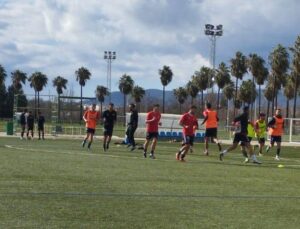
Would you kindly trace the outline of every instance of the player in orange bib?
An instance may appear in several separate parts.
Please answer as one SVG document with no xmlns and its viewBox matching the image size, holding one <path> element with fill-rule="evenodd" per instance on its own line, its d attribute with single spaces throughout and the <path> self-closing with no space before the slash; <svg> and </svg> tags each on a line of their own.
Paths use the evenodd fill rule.
<svg viewBox="0 0 300 229">
<path fill-rule="evenodd" d="M 147 132 L 146 135 L 146 139 L 143 147 L 144 149 L 144 154 L 143 154 L 146 159 L 147 155 L 147 152 L 148 146 L 151 140 L 152 140 L 150 156 L 150 158 L 155 159 L 155 155 L 154 154 L 158 138 L 158 129 L 161 124 L 160 119 L 161 119 L 161 115 L 159 111 L 159 104 L 157 104 L 153 106 L 153 110 L 147 113 L 146 120 L 146 128 Z"/>
<path fill-rule="evenodd" d="M 208 150 L 208 144 L 209 140 L 210 140 L 215 143 L 217 143 L 220 152 L 222 150 L 221 146 L 217 137 L 217 133 L 218 123 L 219 119 L 216 111 L 212 109 L 212 107 L 210 103 L 206 103 L 206 109 L 203 113 L 204 117 L 203 123 L 202 121 L 201 125 L 205 124 L 206 131 L 205 132 L 205 150 L 204 154 L 208 156 L 209 155 Z"/>
<path fill-rule="evenodd" d="M 280 156 L 281 146 L 282 137 L 284 129 L 284 120 L 281 114 L 281 109 L 276 109 L 275 114 L 275 115 L 268 123 L 269 130 L 269 134 L 271 137 L 270 145 L 267 148 L 266 152 L 267 152 L 273 147 L 275 142 L 277 143 L 277 150 L 275 158 L 275 160 L 280 160 Z"/>
<path fill-rule="evenodd" d="M 93 136 L 94 136 L 97 123 L 100 117 L 100 113 L 97 111 L 96 110 L 96 104 L 93 104 L 91 110 L 88 110 L 84 113 L 83 118 L 86 124 L 86 136 L 83 142 L 82 143 L 82 147 L 84 147 L 87 141 L 88 140 L 89 140 L 88 147 L 89 150 L 93 141 Z"/>
</svg>

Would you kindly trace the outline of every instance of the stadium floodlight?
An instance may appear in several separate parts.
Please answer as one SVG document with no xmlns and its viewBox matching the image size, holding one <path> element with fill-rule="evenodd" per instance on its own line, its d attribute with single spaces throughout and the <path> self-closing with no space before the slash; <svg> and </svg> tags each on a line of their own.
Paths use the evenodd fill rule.
<svg viewBox="0 0 300 229">
<path fill-rule="evenodd" d="M 104 51 L 104 59 L 107 60 L 107 86 L 109 93 L 110 91 L 109 96 L 109 102 L 111 102 L 111 65 L 112 61 L 116 59 L 116 52 L 114 51 Z"/>
<path fill-rule="evenodd" d="M 214 35 L 214 31 L 206 30 L 205 31 L 205 35 Z"/>
<path fill-rule="evenodd" d="M 206 24 L 205 27 L 207 30 L 213 30 L 214 29 L 214 25 L 208 24 Z"/>
<path fill-rule="evenodd" d="M 223 35 L 223 31 L 218 31 L 214 33 L 216 34 L 214 35 L 218 36 L 222 36 Z"/>
<path fill-rule="evenodd" d="M 216 30 L 222 30 L 223 29 L 223 25 L 217 25 L 216 28 Z"/>
<path fill-rule="evenodd" d="M 219 37 L 223 35 L 223 25 L 220 24 L 216 26 L 209 24 L 205 24 L 205 35 L 209 36 L 211 42 L 210 51 L 210 62 L 212 66 L 213 70 L 215 70 L 216 48 L 216 39 L 217 35 Z M 212 80 L 214 81 L 214 76 L 212 76 Z M 219 104 L 217 106 L 219 109 Z M 213 92 L 213 88 L 212 86 L 212 90 Z"/>
</svg>

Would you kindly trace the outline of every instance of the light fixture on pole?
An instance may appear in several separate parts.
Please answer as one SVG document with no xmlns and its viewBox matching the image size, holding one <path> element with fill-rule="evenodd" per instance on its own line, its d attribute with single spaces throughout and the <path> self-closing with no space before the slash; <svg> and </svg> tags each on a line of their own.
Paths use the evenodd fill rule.
<svg viewBox="0 0 300 229">
<path fill-rule="evenodd" d="M 114 51 L 105 51 L 104 54 L 104 59 L 107 60 L 107 86 L 109 93 L 109 102 L 111 102 L 111 65 L 112 61 L 116 59 L 116 52 Z"/>
<path fill-rule="evenodd" d="M 213 68 L 213 70 L 215 70 L 216 52 L 216 37 L 224 35 L 223 34 L 223 25 L 219 25 L 215 26 L 210 24 L 206 24 L 205 27 L 205 35 L 209 36 L 211 42 L 210 51 L 210 62 Z M 213 79 L 214 81 L 214 78 Z"/>
</svg>

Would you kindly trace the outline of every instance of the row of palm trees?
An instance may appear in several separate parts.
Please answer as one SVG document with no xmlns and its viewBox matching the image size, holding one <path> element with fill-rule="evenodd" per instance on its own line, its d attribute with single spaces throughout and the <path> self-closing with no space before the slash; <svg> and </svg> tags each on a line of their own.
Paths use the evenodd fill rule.
<svg viewBox="0 0 300 229">
<path fill-rule="evenodd" d="M 257 97 L 256 85 L 258 85 L 258 110 L 261 111 L 261 87 L 267 82 L 265 86 L 264 95 L 268 102 L 267 114 L 269 114 L 270 104 L 272 108 L 277 107 L 278 103 L 278 92 L 283 88 L 284 95 L 287 99 L 286 115 L 289 116 L 289 101 L 294 98 L 293 117 L 296 118 L 296 110 L 297 98 L 299 90 L 300 74 L 300 36 L 298 36 L 293 47 L 288 49 L 279 44 L 273 50 L 268 57 L 270 68 L 268 68 L 264 59 L 258 55 L 252 52 L 247 58 L 242 52 L 236 52 L 235 57 L 230 60 L 230 68 L 222 61 L 216 70 L 206 67 L 202 67 L 200 71 L 196 71 L 189 82 L 185 86 L 177 88 L 173 90 L 174 94 L 180 105 L 184 103 L 189 96 L 193 99 L 197 97 L 199 90 L 201 93 L 201 105 L 203 108 L 203 92 L 216 84 L 218 88 L 217 99 L 217 106 L 219 109 L 220 103 L 220 93 L 222 89 L 222 93 L 228 101 L 233 99 L 234 105 L 234 114 L 237 108 L 240 108 L 243 103 L 251 105 L 251 111 L 254 102 Z M 252 79 L 243 81 L 244 77 L 246 73 L 251 73 Z M 291 62 L 288 50 L 292 53 L 293 57 Z M 239 80 L 242 80 L 240 87 Z M 235 78 L 235 83 L 231 78 Z"/>
</svg>

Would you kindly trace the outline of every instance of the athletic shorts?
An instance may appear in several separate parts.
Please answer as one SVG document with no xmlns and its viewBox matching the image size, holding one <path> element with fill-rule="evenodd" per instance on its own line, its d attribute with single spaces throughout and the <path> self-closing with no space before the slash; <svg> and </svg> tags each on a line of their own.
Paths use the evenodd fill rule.
<svg viewBox="0 0 300 229">
<path fill-rule="evenodd" d="M 27 131 L 33 131 L 34 127 L 35 126 L 27 126 Z"/>
<path fill-rule="evenodd" d="M 216 138 L 217 136 L 217 128 L 207 128 L 205 132 L 205 137 L 207 137 Z"/>
<path fill-rule="evenodd" d="M 113 128 L 104 128 L 104 136 L 112 136 L 113 132 Z"/>
<path fill-rule="evenodd" d="M 258 141 L 260 144 L 265 144 L 265 138 L 259 138 Z"/>
<path fill-rule="evenodd" d="M 147 132 L 146 135 L 146 139 L 149 140 L 154 139 L 154 138 L 158 139 L 158 134 L 159 136 L 158 132 Z"/>
<path fill-rule="evenodd" d="M 234 138 L 233 143 L 237 143 L 241 142 L 241 145 L 243 145 L 247 143 L 249 143 L 249 138 L 244 134 L 240 133 L 236 133 L 234 136 Z"/>
<path fill-rule="evenodd" d="M 251 144 L 252 138 L 252 137 L 247 136 L 249 144 L 250 142 Z M 245 146 L 246 145 L 244 141 L 242 141 L 240 145 L 243 146 Z"/>
<path fill-rule="evenodd" d="M 38 131 L 44 131 L 44 126 L 39 126 L 38 129 Z"/>
<path fill-rule="evenodd" d="M 193 145 L 194 137 L 195 136 L 189 136 L 183 135 L 183 144 L 186 145 L 186 144 Z"/>
<path fill-rule="evenodd" d="M 86 134 L 87 133 L 95 134 L 95 129 L 91 128 L 87 128 L 86 130 Z"/>
<path fill-rule="evenodd" d="M 271 136 L 271 141 L 270 141 L 272 145 L 274 142 L 280 143 L 282 141 L 282 137 L 280 136 Z"/>
</svg>

